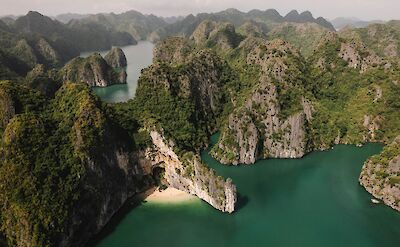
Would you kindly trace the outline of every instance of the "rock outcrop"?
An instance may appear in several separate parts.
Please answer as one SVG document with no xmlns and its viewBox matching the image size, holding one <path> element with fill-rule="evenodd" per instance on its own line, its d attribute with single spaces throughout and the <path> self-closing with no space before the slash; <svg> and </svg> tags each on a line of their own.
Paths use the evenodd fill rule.
<svg viewBox="0 0 400 247">
<path fill-rule="evenodd" d="M 123 69 L 113 67 L 109 65 L 103 57 L 100 54 L 96 53 L 88 57 L 84 58 L 79 57 L 74 59 L 70 62 L 60 71 L 63 81 L 67 81 L 80 82 L 87 84 L 90 86 L 104 87 L 109 86 L 115 84 L 126 83 L 126 71 Z"/>
<path fill-rule="evenodd" d="M 376 52 L 368 48 L 361 40 L 347 37 L 341 37 L 336 33 L 329 32 L 326 36 L 321 38 L 319 43 L 315 49 L 313 56 L 317 56 L 319 60 L 314 62 L 314 66 L 319 68 L 324 71 L 328 69 L 334 69 L 342 66 L 342 60 L 346 63 L 349 68 L 359 70 L 361 74 L 379 66 L 391 68 L 390 62 L 384 57 L 378 56 Z M 338 60 L 330 56 L 335 52 L 340 60 Z M 328 57 L 327 54 L 331 54 Z"/>
<path fill-rule="evenodd" d="M 371 142 L 376 142 L 377 140 L 376 135 L 377 137 L 377 132 L 381 129 L 382 117 L 378 116 L 364 115 L 363 127 L 366 129 L 366 133 L 363 138 L 363 141 L 366 142 L 370 141 Z"/>
<path fill-rule="evenodd" d="M 239 44 L 242 39 L 242 37 L 236 33 L 234 25 L 228 22 L 224 23 L 206 20 L 201 23 L 196 29 L 193 33 L 190 38 L 198 45 L 204 45 L 210 47 L 216 47 L 222 51 L 226 51 L 235 48 Z"/>
<path fill-rule="evenodd" d="M 215 208 L 223 212 L 232 213 L 235 209 L 235 204 L 237 200 L 236 187 L 230 178 L 226 180 L 221 177 L 216 175 L 215 171 L 202 164 L 199 157 L 193 153 L 189 152 L 180 157 L 173 151 L 174 143 L 166 141 L 162 135 L 156 131 L 151 131 L 150 134 L 155 148 L 148 150 L 146 157 L 152 162 L 153 167 L 156 166 L 164 168 L 165 172 L 164 178 L 165 178 L 169 186 L 194 195 L 205 201 Z"/>
<path fill-rule="evenodd" d="M 107 54 L 104 58 L 109 65 L 114 68 L 123 68 L 127 67 L 127 60 L 125 55 L 121 48 L 114 47 L 111 51 L 107 53 Z"/>
<path fill-rule="evenodd" d="M 280 40 L 275 40 L 270 42 L 254 39 L 250 39 L 242 43 L 240 47 L 245 49 L 247 64 L 259 66 L 261 71 L 259 81 L 252 91 L 246 97 L 244 104 L 238 107 L 230 114 L 227 125 L 223 128 L 220 140 L 214 147 L 211 154 L 223 164 L 253 164 L 259 157 L 266 158 L 270 157 L 277 158 L 300 158 L 307 152 L 307 139 L 305 127 L 308 121 L 312 119 L 312 108 L 309 103 L 305 105 L 306 100 L 300 97 L 290 102 L 285 102 L 284 94 L 288 91 L 293 92 L 303 90 L 302 85 L 297 83 L 300 79 L 302 64 L 299 53 L 288 44 Z M 288 71 L 289 66 L 292 70 L 289 75 Z M 294 68 L 298 69 L 296 74 Z M 282 106 L 285 108 L 283 112 Z"/>
<path fill-rule="evenodd" d="M 339 55 L 343 60 L 347 62 L 349 67 L 356 69 L 360 69 L 360 73 L 366 72 L 369 68 L 378 66 L 384 63 L 383 59 L 378 56 L 372 52 L 368 51 L 366 52 L 364 47 L 359 44 L 352 42 L 353 43 L 347 42 L 342 42 L 340 50 Z M 365 52 L 361 52 L 362 49 Z"/>
<path fill-rule="evenodd" d="M 360 184 L 370 193 L 376 198 L 382 200 L 387 205 L 400 212 L 400 136 L 393 143 L 386 147 L 384 149 L 382 153 L 371 158 L 365 162 L 359 180 Z"/>
</svg>

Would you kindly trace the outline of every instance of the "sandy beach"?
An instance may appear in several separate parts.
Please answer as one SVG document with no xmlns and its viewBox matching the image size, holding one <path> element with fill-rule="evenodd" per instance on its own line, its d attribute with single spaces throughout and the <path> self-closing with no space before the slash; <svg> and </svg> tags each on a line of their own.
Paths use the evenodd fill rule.
<svg viewBox="0 0 400 247">
<path fill-rule="evenodd" d="M 145 199 L 145 200 L 149 202 L 168 203 L 173 203 L 184 202 L 197 199 L 196 198 L 196 197 L 185 192 L 172 188 L 167 188 L 167 189 L 160 191 L 157 189 Z"/>
</svg>

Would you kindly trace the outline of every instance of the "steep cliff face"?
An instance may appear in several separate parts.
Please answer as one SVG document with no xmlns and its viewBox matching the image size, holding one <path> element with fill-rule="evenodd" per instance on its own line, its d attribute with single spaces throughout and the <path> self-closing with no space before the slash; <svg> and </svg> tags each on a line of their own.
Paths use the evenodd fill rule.
<svg viewBox="0 0 400 247">
<path fill-rule="evenodd" d="M 193 153 L 187 152 L 180 157 L 173 151 L 174 145 L 173 141 L 167 142 L 161 134 L 156 131 L 151 131 L 150 134 L 154 145 L 153 149 L 148 150 L 147 157 L 152 162 L 153 166 L 158 166 L 165 169 L 165 174 L 164 176 L 169 186 L 186 192 L 194 195 L 205 201 L 220 211 L 231 213 L 235 210 L 235 204 L 237 200 L 236 191 L 236 186 L 233 184 L 231 179 L 224 180 L 226 179 L 216 175 L 215 171 L 202 164 L 199 157 Z"/>
<path fill-rule="evenodd" d="M 110 126 L 103 126 L 98 130 L 103 132 L 103 137 L 99 144 L 90 143 L 90 149 L 87 149 L 88 141 L 85 136 L 86 126 L 76 127 L 80 124 L 76 122 L 75 138 L 75 150 L 86 152 L 81 156 L 86 172 L 85 176 L 81 180 L 81 197 L 74 203 L 72 212 L 68 220 L 66 232 L 58 246 L 78 246 L 83 244 L 100 231 L 119 210 L 128 198 L 145 190 L 153 186 L 154 182 L 152 176 L 151 164 L 144 156 L 144 152 L 140 151 L 133 151 L 131 145 L 125 137 L 119 135 L 117 131 Z M 87 114 L 89 110 L 83 110 L 82 115 Z M 89 114 L 94 114 L 91 110 Z"/>
<path fill-rule="evenodd" d="M 20 114 L 9 119 L 0 144 L 0 154 L 2 161 L 0 168 L 1 186 L 0 190 L 1 222 L 1 228 L 12 245 L 21 246 L 81 246 L 92 236 L 98 232 L 120 208 L 128 197 L 152 186 L 151 163 L 146 160 L 143 152 L 133 149 L 133 143 L 122 129 L 109 120 L 97 99 L 91 95 L 88 87 L 76 84 L 65 84 L 45 110 L 34 115 L 34 111 L 17 109 Z M 16 199 L 21 192 L 25 195 L 26 200 Z"/>
<path fill-rule="evenodd" d="M 104 58 L 109 65 L 114 68 L 123 68 L 127 67 L 127 60 L 125 55 L 121 48 L 114 47 Z"/>
<path fill-rule="evenodd" d="M 250 92 L 244 95 L 244 103 L 236 108 L 229 116 L 227 124 L 223 127 L 221 137 L 219 141 L 212 150 L 212 155 L 222 163 L 227 164 L 252 164 L 260 157 L 266 158 L 270 157 L 279 158 L 295 158 L 302 157 L 307 151 L 306 123 L 312 118 L 312 111 L 310 106 L 302 107 L 302 103 L 307 101 L 300 97 L 303 87 L 304 80 L 301 76 L 303 64 L 298 52 L 288 44 L 280 40 L 270 42 L 254 39 L 249 39 L 241 44 L 241 48 L 245 50 L 247 64 L 260 66 L 259 80 Z M 292 97 L 288 98 L 288 91 Z M 290 74 L 288 68 L 292 69 Z"/>
<path fill-rule="evenodd" d="M 398 137 L 393 143 L 384 148 L 382 153 L 371 158 L 364 164 L 359 180 L 360 184 L 365 187 L 365 189 L 375 197 L 381 200 L 386 204 L 396 210 L 400 211 L 400 138 Z"/>
<path fill-rule="evenodd" d="M 109 65 L 100 54 L 96 53 L 86 58 L 81 58 L 79 57 L 74 59 L 65 66 L 63 68 L 60 72 L 63 81 L 70 81 L 86 83 L 91 86 L 105 87 L 114 84 L 122 83 L 126 83 L 126 71 L 123 69 L 115 68 Z"/>
</svg>

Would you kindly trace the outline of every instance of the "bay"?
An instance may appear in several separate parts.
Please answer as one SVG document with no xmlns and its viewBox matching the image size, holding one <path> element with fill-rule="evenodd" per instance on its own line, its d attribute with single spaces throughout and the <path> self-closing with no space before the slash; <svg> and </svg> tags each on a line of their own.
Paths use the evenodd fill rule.
<svg viewBox="0 0 400 247">
<path fill-rule="evenodd" d="M 100 247 L 157 246 L 191 247 L 204 246 L 212 247 L 261 246 L 328 246 L 358 246 L 362 247 L 375 246 L 400 246 L 400 213 L 382 204 L 376 205 L 371 203 L 371 196 L 358 184 L 358 177 L 364 161 L 369 157 L 380 152 L 383 146 L 379 144 L 368 144 L 362 147 L 339 145 L 330 150 L 322 152 L 314 152 L 301 159 L 276 159 L 262 160 L 253 165 L 235 167 L 222 165 L 212 158 L 205 149 L 202 154 L 203 161 L 216 170 L 219 175 L 232 178 L 238 188 L 239 195 L 238 210 L 232 214 L 221 213 L 199 199 L 189 202 L 167 204 L 143 202 L 118 216 L 99 237 L 96 245 Z M 213 143 L 217 137 L 213 136 Z"/>
</svg>

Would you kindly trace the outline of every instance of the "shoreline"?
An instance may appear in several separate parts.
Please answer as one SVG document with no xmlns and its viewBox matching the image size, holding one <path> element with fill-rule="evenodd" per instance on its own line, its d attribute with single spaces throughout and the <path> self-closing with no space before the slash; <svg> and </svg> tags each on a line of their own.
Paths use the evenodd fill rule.
<svg viewBox="0 0 400 247">
<path fill-rule="evenodd" d="M 177 203 L 193 201 L 193 200 L 197 199 L 197 197 L 188 193 L 178 190 L 174 188 L 168 187 L 167 189 L 160 191 L 158 187 L 152 192 L 147 194 L 149 195 L 143 200 L 147 202 L 158 203 Z"/>
</svg>

